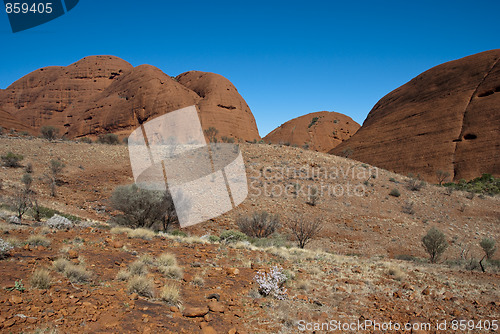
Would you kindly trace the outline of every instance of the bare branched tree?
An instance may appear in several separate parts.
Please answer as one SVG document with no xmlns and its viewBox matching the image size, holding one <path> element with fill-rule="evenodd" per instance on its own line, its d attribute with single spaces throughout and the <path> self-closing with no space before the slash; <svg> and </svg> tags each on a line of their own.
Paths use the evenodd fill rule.
<svg viewBox="0 0 500 334">
<path fill-rule="evenodd" d="M 295 239 L 297 240 L 299 248 L 304 248 L 306 245 L 308 243 L 320 233 L 323 227 L 323 222 L 318 219 L 304 219 L 302 216 L 297 218 L 293 219 L 288 223 L 288 227 L 289 227 Z"/>
</svg>

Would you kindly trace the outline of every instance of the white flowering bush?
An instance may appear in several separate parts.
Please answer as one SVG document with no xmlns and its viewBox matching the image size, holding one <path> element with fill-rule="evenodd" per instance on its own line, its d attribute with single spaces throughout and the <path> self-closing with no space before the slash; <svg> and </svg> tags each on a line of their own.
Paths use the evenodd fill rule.
<svg viewBox="0 0 500 334">
<path fill-rule="evenodd" d="M 9 243 L 0 238 L 0 259 L 4 257 L 12 248 L 13 250 L 13 246 Z"/>
<path fill-rule="evenodd" d="M 287 279 L 286 275 L 283 273 L 283 269 L 277 266 L 271 268 L 270 273 L 259 271 L 254 278 L 254 279 L 259 286 L 259 291 L 261 295 L 266 296 L 271 296 L 274 298 L 281 300 L 285 299 L 287 290 L 283 286 Z"/>
<path fill-rule="evenodd" d="M 66 218 L 56 214 L 54 214 L 51 218 L 46 221 L 46 223 L 49 227 L 59 229 L 63 229 L 70 228 L 74 225 L 72 221 Z"/>
</svg>

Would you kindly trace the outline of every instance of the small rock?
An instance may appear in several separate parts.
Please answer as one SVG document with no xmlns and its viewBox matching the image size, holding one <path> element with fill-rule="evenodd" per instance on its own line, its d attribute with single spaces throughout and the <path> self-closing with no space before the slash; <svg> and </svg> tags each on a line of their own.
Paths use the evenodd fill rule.
<svg viewBox="0 0 500 334">
<path fill-rule="evenodd" d="M 130 299 L 133 300 L 137 300 L 138 298 L 138 294 L 137 293 L 133 293 L 130 295 Z"/>
<path fill-rule="evenodd" d="M 121 241 L 113 241 L 111 244 L 112 247 L 117 248 L 122 248 L 124 245 L 125 244 Z"/>
<path fill-rule="evenodd" d="M 175 313 L 180 312 L 179 308 L 175 306 L 171 306 L 170 309 L 170 311 Z"/>
<path fill-rule="evenodd" d="M 237 268 L 227 268 L 226 270 L 226 274 L 231 276 L 235 276 L 239 274 L 239 269 Z"/>
<path fill-rule="evenodd" d="M 237 334 L 238 333 L 236 329 L 237 328 L 231 328 L 228 332 L 227 334 Z"/>
<path fill-rule="evenodd" d="M 431 291 L 429 287 L 427 287 L 422 291 L 422 295 L 430 295 Z"/>
<path fill-rule="evenodd" d="M 207 327 L 202 328 L 201 333 L 204 334 L 217 334 L 217 333 L 214 328 L 210 326 L 205 326 Z"/>
<path fill-rule="evenodd" d="M 222 304 L 215 300 L 211 300 L 208 304 L 208 307 L 210 311 L 219 313 L 223 313 L 224 311 L 224 307 Z"/>
<path fill-rule="evenodd" d="M 209 312 L 208 308 L 206 307 L 186 307 L 183 311 L 183 315 L 186 317 L 202 317 Z"/>
<path fill-rule="evenodd" d="M 76 250 L 70 249 L 67 254 L 70 260 L 71 259 L 77 259 L 78 257 L 78 252 L 74 251 Z"/>
<path fill-rule="evenodd" d="M 9 298 L 9 300 L 14 304 L 21 304 L 23 301 L 22 297 L 17 295 L 14 295 Z"/>
</svg>

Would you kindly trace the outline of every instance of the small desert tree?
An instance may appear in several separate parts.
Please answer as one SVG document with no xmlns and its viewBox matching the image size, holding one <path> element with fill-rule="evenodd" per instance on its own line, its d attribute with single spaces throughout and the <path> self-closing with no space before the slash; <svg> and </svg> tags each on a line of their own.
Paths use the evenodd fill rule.
<svg viewBox="0 0 500 334">
<path fill-rule="evenodd" d="M 11 201 L 11 206 L 15 209 L 18 219 L 22 219 L 23 215 L 28 211 L 31 206 L 31 201 L 29 193 L 24 190 L 26 189 L 17 189 Z"/>
<path fill-rule="evenodd" d="M 312 206 L 316 206 L 317 202 L 318 203 L 320 196 L 318 188 L 315 186 L 308 188 L 308 200 L 306 203 Z"/>
<path fill-rule="evenodd" d="M 113 218 L 116 223 L 134 228 L 144 227 L 149 228 L 158 228 L 159 224 L 166 232 L 170 224 L 176 223 L 177 219 L 172 198 L 169 192 L 153 191 L 140 188 L 135 185 L 120 186 L 115 189 L 110 199 L 113 208 L 123 213 Z"/>
<path fill-rule="evenodd" d="M 436 173 L 437 178 L 439 185 L 443 185 L 441 184 L 446 181 L 450 176 L 450 173 L 446 171 L 441 170 L 437 170 Z"/>
<path fill-rule="evenodd" d="M 279 216 L 276 214 L 270 214 L 266 211 L 262 211 L 253 213 L 251 217 L 238 217 L 237 223 L 241 231 L 250 237 L 263 238 L 267 237 L 274 233 L 279 226 Z"/>
<path fill-rule="evenodd" d="M 433 226 L 422 239 L 422 244 L 428 254 L 429 254 L 431 263 L 436 263 L 439 258 L 443 253 L 446 249 L 448 245 L 444 233 Z"/>
<path fill-rule="evenodd" d="M 485 269 L 482 262 L 486 258 L 489 260 L 491 260 L 493 256 L 496 251 L 495 240 L 490 238 L 484 238 L 480 243 L 480 245 L 483 250 L 485 254 L 481 260 L 480 259 L 479 263 L 483 272 L 485 272 Z"/>
<path fill-rule="evenodd" d="M 304 248 L 306 245 L 308 243 L 320 233 L 323 227 L 323 223 L 320 219 L 311 220 L 305 219 L 302 217 L 298 217 L 289 222 L 288 225 L 294 237 L 298 243 L 298 248 Z"/>
<path fill-rule="evenodd" d="M 58 129 L 52 126 L 42 126 L 40 130 L 43 138 L 47 139 L 51 141 L 57 138 L 59 131 Z"/>
<path fill-rule="evenodd" d="M 60 178 L 63 170 L 65 166 L 65 164 L 58 160 L 51 160 L 49 164 L 49 172 L 45 174 L 44 173 L 44 177 L 51 190 L 51 196 L 55 197 L 56 195 L 56 189 L 57 185 L 61 182 Z"/>
<path fill-rule="evenodd" d="M 208 137 L 209 142 L 214 143 L 218 142 L 217 141 L 217 137 L 216 137 L 219 131 L 214 127 L 209 127 L 208 129 L 204 130 L 205 135 Z"/>
</svg>

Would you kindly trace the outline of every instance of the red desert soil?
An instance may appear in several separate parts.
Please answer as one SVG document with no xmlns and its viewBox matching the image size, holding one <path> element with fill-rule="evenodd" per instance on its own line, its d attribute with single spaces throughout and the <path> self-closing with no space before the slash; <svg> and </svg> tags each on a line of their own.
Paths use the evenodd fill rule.
<svg viewBox="0 0 500 334">
<path fill-rule="evenodd" d="M 188 238 L 157 234 L 150 240 L 130 237 L 127 230 L 110 230 L 106 223 L 113 213 L 107 200 L 116 185 L 132 183 L 127 147 L 121 146 L 4 137 L 0 138 L 0 154 L 10 151 L 24 155 L 23 165 L 33 163 L 34 188 L 41 205 L 80 217 L 83 223 L 68 230 L 53 230 L 26 215 L 21 226 L 0 219 L 0 238 L 16 245 L 7 258 L 0 260 L 0 332 L 29 332 L 45 328 L 57 328 L 60 333 L 298 333 L 297 321 L 322 322 L 333 320 L 351 322 L 366 319 L 382 322 L 428 322 L 460 320 L 491 320 L 500 318 L 500 273 L 492 266 L 484 273 L 449 264 L 466 251 L 468 257 L 479 258 L 482 253 L 478 244 L 485 236 L 500 240 L 500 197 L 480 196 L 469 198 L 461 191 L 448 193 L 445 188 L 428 184 L 418 192 L 407 189 L 407 177 L 337 156 L 279 145 L 242 144 L 249 185 L 249 197 L 236 209 L 220 217 L 183 230 L 194 237 Z M 260 210 L 279 214 L 283 223 L 296 219 L 322 219 L 325 225 L 322 235 L 306 246 L 306 251 L 277 247 L 257 248 L 247 243 L 227 244 L 207 241 L 204 235 L 219 235 L 224 229 L 237 229 L 236 218 Z M 145 254 L 155 259 L 165 252 L 174 254 L 184 273 L 177 279 L 165 277 L 153 263 L 146 276 L 153 281 L 154 296 L 144 297 L 128 293 L 127 283 L 116 279 L 119 272 Z M 275 265 L 282 267 L 290 277 L 286 283 L 287 299 L 280 301 L 259 296 L 253 277 L 260 270 L 268 270 Z M 420 239 L 432 225 L 446 233 L 449 246 L 438 264 L 427 264 Z M 53 269 L 53 261 L 61 257 L 85 267 L 92 275 L 87 283 L 72 282 Z M 49 196 L 49 189 L 41 180 L 50 159 L 61 159 L 66 165 L 56 198 Z M 0 171 L 2 203 L 6 203 L 20 184 L 24 169 L 1 167 Z M 182 303 L 180 310 L 161 301 L 158 292 L 167 282 L 179 286 Z M 49 268 L 52 281 L 50 289 L 42 290 L 29 286 L 32 273 L 38 268 Z M 49 246 L 26 246 L 27 238 L 40 234 L 51 241 Z M 317 206 L 307 204 L 307 189 L 314 186 L 321 190 Z M 287 243 L 292 243 L 289 230 L 284 226 L 279 230 Z M 26 291 L 9 290 L 22 280 Z M 395 187 L 402 193 L 400 197 L 388 196 Z M 215 293 L 219 298 L 218 304 L 206 298 Z M 3 206 L 1 217 L 5 218 L 12 214 Z M 415 261 L 398 260 L 399 256 L 414 257 Z"/>
<path fill-rule="evenodd" d="M 360 127 L 360 125 L 347 116 L 336 112 L 321 111 L 304 115 L 286 122 L 268 134 L 262 139 L 267 143 L 282 144 L 286 143 L 295 146 L 303 147 L 320 152 L 327 152 L 352 136 Z"/>
<path fill-rule="evenodd" d="M 219 132 L 218 137 L 226 136 L 249 141 L 260 139 L 255 120 L 247 104 L 229 80 L 217 74 L 197 71 L 186 72 L 175 78 L 150 65 L 141 65 L 134 68 L 131 64 L 119 58 L 111 56 L 88 56 L 68 66 L 55 66 L 42 68 L 28 74 L 0 92 L 0 107 L 2 115 L 0 126 L 21 131 L 27 130 L 33 134 L 38 134 L 41 126 L 48 125 L 57 127 L 62 135 L 71 138 L 86 136 L 95 137 L 100 134 L 113 132 L 122 135 L 127 135 L 141 123 L 155 117 L 177 109 L 193 105 L 198 107 L 203 128 L 216 127 Z"/>
<path fill-rule="evenodd" d="M 385 96 L 373 107 L 363 125 L 355 135 L 329 152 L 340 155 L 347 149 L 352 151 L 351 158 L 403 174 L 413 173 L 419 174 L 430 182 L 436 182 L 436 171 L 440 170 L 449 172 L 454 180 L 464 179 L 469 180 L 485 173 L 500 175 L 500 48 L 473 55 L 437 66 L 423 73 Z"/>
</svg>

